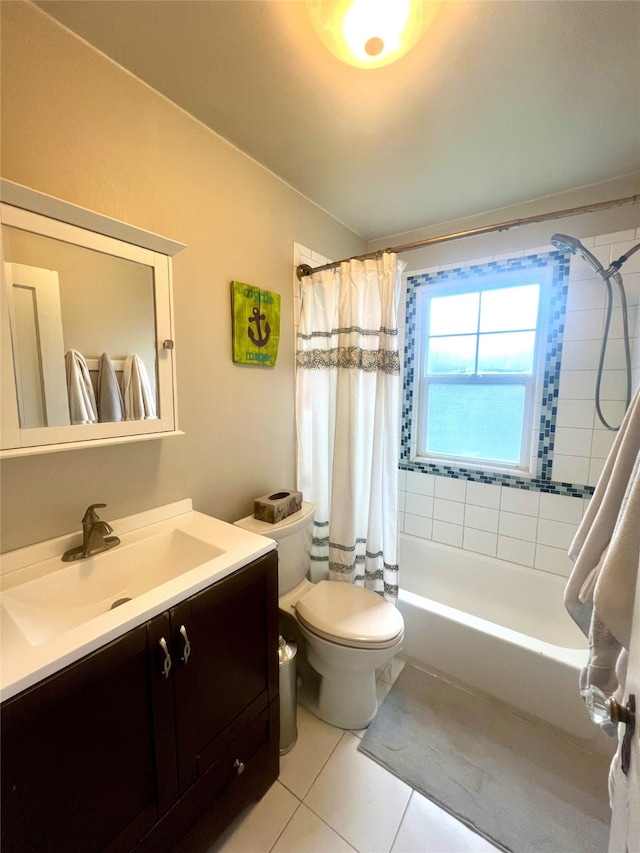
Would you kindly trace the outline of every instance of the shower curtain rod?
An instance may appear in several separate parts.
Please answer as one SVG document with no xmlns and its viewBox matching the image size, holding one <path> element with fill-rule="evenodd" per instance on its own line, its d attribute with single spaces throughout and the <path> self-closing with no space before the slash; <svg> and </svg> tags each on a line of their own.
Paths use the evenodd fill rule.
<svg viewBox="0 0 640 853">
<path fill-rule="evenodd" d="M 614 207 L 636 204 L 640 201 L 640 194 L 598 203 L 512 220 L 459 232 L 405 244 L 383 250 L 379 250 L 333 262 L 313 268 L 306 264 L 297 265 L 296 272 L 299 280 L 313 273 L 335 268 L 350 260 L 358 260 L 373 259 L 384 252 L 397 253 L 453 240 L 499 231 L 505 231 L 518 226 L 546 221 L 591 212 L 603 210 Z"/>
</svg>

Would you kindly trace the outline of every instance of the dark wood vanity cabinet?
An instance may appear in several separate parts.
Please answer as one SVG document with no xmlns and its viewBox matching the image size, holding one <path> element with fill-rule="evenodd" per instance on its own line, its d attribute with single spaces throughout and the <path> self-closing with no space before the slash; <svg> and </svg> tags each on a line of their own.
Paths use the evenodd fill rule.
<svg viewBox="0 0 640 853">
<path fill-rule="evenodd" d="M 155 773 L 153 711 L 149 701 L 150 675 L 146 625 L 132 632 L 2 705 L 1 734 L 2 811 L 1 816 L 2 851 L 79 851 L 102 850 L 122 836 L 122 848 L 130 846 L 157 821 L 157 801 Z"/>
<path fill-rule="evenodd" d="M 2 850 L 56 853 L 139 850 L 150 851 L 170 850 L 194 821 L 207 809 L 212 834 L 221 832 L 250 800 L 262 795 L 279 775 L 279 739 L 277 589 L 277 556 L 275 550 L 1 705 Z"/>
</svg>

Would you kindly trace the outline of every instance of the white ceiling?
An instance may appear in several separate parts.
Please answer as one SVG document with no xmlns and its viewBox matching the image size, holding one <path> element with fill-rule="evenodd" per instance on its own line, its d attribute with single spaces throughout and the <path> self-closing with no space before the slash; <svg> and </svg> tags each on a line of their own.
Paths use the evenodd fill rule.
<svg viewBox="0 0 640 853">
<path fill-rule="evenodd" d="M 640 1 L 628 0 L 445 0 L 429 31 L 409 55 L 389 67 L 368 71 L 347 67 L 328 53 L 312 30 L 302 0 L 45 0 L 36 4 L 291 185 L 364 238 L 375 239 L 603 181 L 640 170 Z"/>
</svg>

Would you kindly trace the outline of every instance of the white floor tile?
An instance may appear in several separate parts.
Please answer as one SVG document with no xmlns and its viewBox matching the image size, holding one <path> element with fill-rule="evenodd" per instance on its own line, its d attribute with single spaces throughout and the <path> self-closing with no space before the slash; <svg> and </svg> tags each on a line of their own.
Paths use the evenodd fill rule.
<svg viewBox="0 0 640 853">
<path fill-rule="evenodd" d="M 390 850 L 411 794 L 411 788 L 357 750 L 359 739 L 350 733 L 346 732 L 306 797 L 304 803 L 361 853 L 386 853 Z"/>
<path fill-rule="evenodd" d="M 292 751 L 281 756 L 279 781 L 301 800 L 305 797 L 313 783 L 343 735 L 343 730 L 335 728 L 320 720 L 302 707 L 297 706 L 297 717 L 298 739 Z"/>
<path fill-rule="evenodd" d="M 354 849 L 315 814 L 303 804 L 301 804 L 272 849 L 271 853 L 355 853 Z"/>
<path fill-rule="evenodd" d="M 217 841 L 214 845 L 208 848 L 207 853 L 268 853 L 290 820 L 299 804 L 299 800 L 295 797 L 279 782 L 275 782 L 261 800 L 245 810 Z M 201 848 L 191 847 L 194 852 Z"/>
<path fill-rule="evenodd" d="M 458 821 L 454 817 L 420 794 L 414 791 L 392 848 L 392 853 L 492 853 L 499 850 L 493 845 Z"/>
</svg>

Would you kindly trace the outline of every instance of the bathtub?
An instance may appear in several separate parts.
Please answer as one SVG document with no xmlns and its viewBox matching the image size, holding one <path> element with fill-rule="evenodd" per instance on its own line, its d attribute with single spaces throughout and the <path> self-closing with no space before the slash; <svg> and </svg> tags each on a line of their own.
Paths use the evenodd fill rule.
<svg viewBox="0 0 640 853">
<path fill-rule="evenodd" d="M 601 734 L 589 717 L 578 691 L 579 673 L 587 658 L 587 640 L 563 608 L 563 592 L 567 580 L 558 576 L 400 533 L 400 577 L 399 608 L 405 620 L 403 654 L 428 668 L 437 670 L 581 738 L 601 738 Z"/>
</svg>

